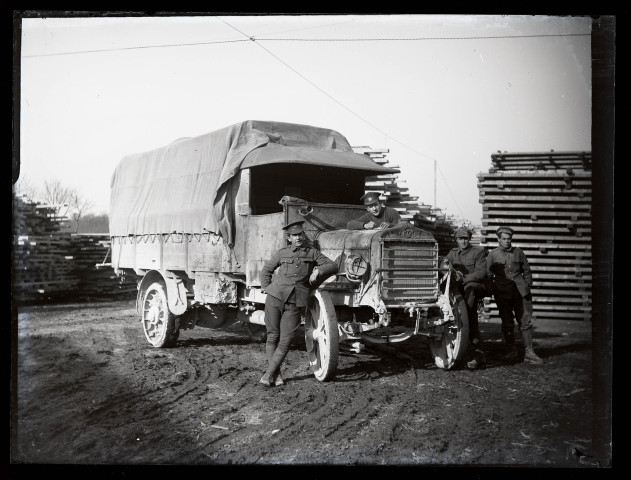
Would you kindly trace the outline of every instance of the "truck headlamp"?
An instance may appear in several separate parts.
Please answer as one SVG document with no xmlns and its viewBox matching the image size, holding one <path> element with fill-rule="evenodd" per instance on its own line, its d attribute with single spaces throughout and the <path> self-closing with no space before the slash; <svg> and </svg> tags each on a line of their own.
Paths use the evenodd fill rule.
<svg viewBox="0 0 631 480">
<path fill-rule="evenodd" d="M 361 280 L 361 278 L 366 272 L 368 268 L 368 264 L 364 258 L 359 255 L 355 254 L 351 254 L 346 258 L 345 263 L 345 272 L 346 276 L 350 281 L 357 282 Z"/>
</svg>

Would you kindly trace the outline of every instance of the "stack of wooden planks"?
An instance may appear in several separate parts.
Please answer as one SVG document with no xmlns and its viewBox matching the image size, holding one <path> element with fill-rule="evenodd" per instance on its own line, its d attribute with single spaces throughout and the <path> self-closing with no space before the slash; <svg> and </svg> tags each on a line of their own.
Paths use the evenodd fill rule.
<svg viewBox="0 0 631 480">
<path fill-rule="evenodd" d="M 14 299 L 22 302 L 57 298 L 64 297 L 77 289 L 79 281 L 73 271 L 74 267 L 73 257 L 69 255 L 70 234 L 64 233 L 57 234 L 20 236 L 13 246 L 13 264 L 12 287 Z"/>
<path fill-rule="evenodd" d="M 70 234 L 67 230 L 67 219 L 56 215 L 56 208 L 14 196 L 13 217 L 14 228 L 12 246 L 12 297 L 16 302 L 23 303 L 93 296 L 104 296 L 124 294 L 130 296 L 136 293 L 136 285 L 121 285 L 111 267 L 97 269 L 96 264 L 103 262 L 109 249 L 109 234 L 81 235 Z"/>
<path fill-rule="evenodd" d="M 71 250 L 74 260 L 74 273 L 79 280 L 79 290 L 82 295 L 91 296 L 135 295 L 137 286 L 134 282 L 121 284 L 120 279 L 115 273 L 111 266 L 110 247 L 111 242 L 108 234 L 73 234 L 71 240 Z"/>
<path fill-rule="evenodd" d="M 533 303 L 535 319 L 562 319 L 591 320 L 592 263 L 591 236 L 591 203 L 592 197 L 591 152 L 552 152 L 512 153 L 500 152 L 492 155 L 492 166 L 487 173 L 478 173 L 479 200 L 483 209 L 481 245 L 489 251 L 498 246 L 496 230 L 499 226 L 509 226 L 514 230 L 513 245 L 521 248 L 527 257 L 533 273 Z M 492 298 L 485 298 L 484 319 L 499 318 L 497 307 Z"/>
<path fill-rule="evenodd" d="M 57 209 L 37 202 L 31 202 L 24 198 L 14 196 L 13 209 L 13 220 L 14 232 L 12 245 L 13 249 L 12 298 L 21 302 L 62 297 L 75 290 L 78 285 L 78 279 L 73 272 L 73 259 L 69 251 L 70 233 L 60 231 L 66 227 L 66 218 L 57 216 Z"/>
</svg>

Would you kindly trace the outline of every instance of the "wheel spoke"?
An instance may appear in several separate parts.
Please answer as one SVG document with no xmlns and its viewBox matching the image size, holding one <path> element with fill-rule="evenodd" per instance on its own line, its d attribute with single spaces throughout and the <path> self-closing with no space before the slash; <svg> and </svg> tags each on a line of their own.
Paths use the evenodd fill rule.
<svg viewBox="0 0 631 480">
<path fill-rule="evenodd" d="M 325 329 L 323 323 L 313 330 L 313 339 L 318 342 L 322 342 L 325 340 L 326 334 Z"/>
</svg>

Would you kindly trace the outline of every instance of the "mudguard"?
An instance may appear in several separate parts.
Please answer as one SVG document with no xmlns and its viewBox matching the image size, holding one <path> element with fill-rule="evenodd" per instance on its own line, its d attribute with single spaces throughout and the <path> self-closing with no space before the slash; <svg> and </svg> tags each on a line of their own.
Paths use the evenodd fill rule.
<svg viewBox="0 0 631 480">
<path fill-rule="evenodd" d="M 167 295 L 169 310 L 175 315 L 182 315 L 187 309 L 188 305 L 186 288 L 182 279 L 180 278 L 166 278 Z"/>
</svg>

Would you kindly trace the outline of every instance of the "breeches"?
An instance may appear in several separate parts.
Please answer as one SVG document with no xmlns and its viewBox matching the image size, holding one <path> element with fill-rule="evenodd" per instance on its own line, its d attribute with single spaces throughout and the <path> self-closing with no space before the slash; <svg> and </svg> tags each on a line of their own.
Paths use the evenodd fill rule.
<svg viewBox="0 0 631 480">
<path fill-rule="evenodd" d="M 520 330 L 527 330 L 532 328 L 532 319 L 533 307 L 531 293 L 523 298 L 515 285 L 510 293 L 495 294 L 495 298 L 502 324 L 502 332 L 512 332 L 514 328 L 514 322 L 516 321 Z"/>
<path fill-rule="evenodd" d="M 475 340 L 480 341 L 480 336 L 478 320 L 477 303 L 484 293 L 484 285 L 474 282 L 469 282 L 464 288 L 464 299 L 466 303 L 469 320 L 469 337 L 472 342 Z"/>
<path fill-rule="evenodd" d="M 270 354 L 274 355 L 282 361 L 288 352 L 292 341 L 295 334 L 300 325 L 301 317 L 301 313 L 304 307 L 297 307 L 295 303 L 285 303 L 268 294 L 265 305 L 265 322 L 267 333 L 266 351 Z"/>
</svg>

